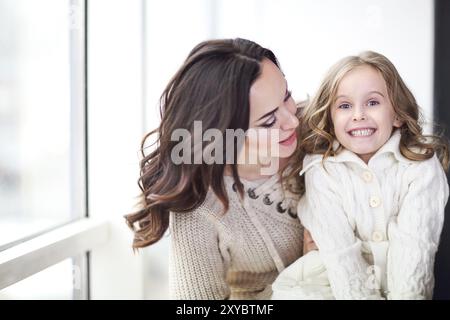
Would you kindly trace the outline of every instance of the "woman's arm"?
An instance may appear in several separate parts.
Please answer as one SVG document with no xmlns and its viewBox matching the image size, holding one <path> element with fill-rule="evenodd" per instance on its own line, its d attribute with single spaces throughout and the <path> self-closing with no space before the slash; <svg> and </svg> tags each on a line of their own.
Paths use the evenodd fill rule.
<svg viewBox="0 0 450 320">
<path fill-rule="evenodd" d="M 310 233 L 307 229 L 304 229 L 303 242 L 303 255 L 304 255 L 313 250 L 318 250 L 318 249 Z"/>
<path fill-rule="evenodd" d="M 306 173 L 305 179 L 306 193 L 299 203 L 298 214 L 305 228 L 309 230 L 319 250 L 320 255 L 326 267 L 331 287 L 336 299 L 381 299 L 379 290 L 370 285 L 369 276 L 370 267 L 361 254 L 361 241 L 357 239 L 345 213 L 338 191 L 338 185 L 325 170 L 322 165 L 318 164 L 309 169 Z"/>
<path fill-rule="evenodd" d="M 387 268 L 389 299 L 431 299 L 434 285 L 434 277 L 433 273 L 435 256 L 438 246 L 444 218 L 444 211 L 449 192 L 446 176 L 436 156 L 413 166 L 404 182 L 408 187 L 408 191 L 402 202 L 397 218 L 389 223 L 388 232 L 390 245 L 388 253 L 388 263 Z"/>
<path fill-rule="evenodd" d="M 170 262 L 170 294 L 172 299 L 194 299 L 198 300 L 215 299 L 226 299 L 230 296 L 230 291 L 226 281 L 226 274 L 227 268 L 226 263 L 221 254 L 219 246 L 219 239 L 217 228 L 214 224 L 211 217 L 200 209 L 186 213 L 171 213 L 170 220 L 171 241 Z"/>
</svg>

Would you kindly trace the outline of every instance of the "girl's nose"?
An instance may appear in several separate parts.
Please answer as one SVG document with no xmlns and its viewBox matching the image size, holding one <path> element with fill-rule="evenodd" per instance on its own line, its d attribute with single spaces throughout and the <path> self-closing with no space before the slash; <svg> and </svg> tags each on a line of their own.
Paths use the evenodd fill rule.
<svg viewBox="0 0 450 320">
<path fill-rule="evenodd" d="M 352 118 L 353 121 L 359 121 L 366 120 L 366 116 L 362 107 L 356 107 L 352 110 L 354 110 Z"/>
</svg>

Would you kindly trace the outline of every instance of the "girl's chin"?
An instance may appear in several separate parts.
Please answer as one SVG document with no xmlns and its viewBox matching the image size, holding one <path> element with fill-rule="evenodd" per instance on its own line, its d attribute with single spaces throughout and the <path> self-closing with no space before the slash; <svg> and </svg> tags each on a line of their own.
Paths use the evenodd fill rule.
<svg viewBox="0 0 450 320">
<path fill-rule="evenodd" d="M 362 143 L 356 143 L 348 144 L 348 146 L 343 146 L 347 149 L 358 155 L 363 155 L 373 153 L 380 148 L 373 144 L 366 143 L 360 142 Z"/>
</svg>

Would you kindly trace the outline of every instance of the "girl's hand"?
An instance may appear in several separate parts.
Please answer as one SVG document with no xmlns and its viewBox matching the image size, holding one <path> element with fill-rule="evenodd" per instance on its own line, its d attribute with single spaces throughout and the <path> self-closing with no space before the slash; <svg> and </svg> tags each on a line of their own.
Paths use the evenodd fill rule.
<svg viewBox="0 0 450 320">
<path fill-rule="evenodd" d="M 310 251 L 314 250 L 318 250 L 318 249 L 314 241 L 311 236 L 310 232 L 306 229 L 304 229 L 303 244 L 303 255 L 307 254 Z"/>
</svg>

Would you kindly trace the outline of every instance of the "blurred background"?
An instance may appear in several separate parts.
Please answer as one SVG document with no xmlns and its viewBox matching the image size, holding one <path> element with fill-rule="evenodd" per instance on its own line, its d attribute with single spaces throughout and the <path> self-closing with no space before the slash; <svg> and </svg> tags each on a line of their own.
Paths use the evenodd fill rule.
<svg viewBox="0 0 450 320">
<path fill-rule="evenodd" d="M 124 222 L 123 215 L 134 211 L 138 196 L 139 154 L 140 142 L 144 134 L 159 124 L 158 99 L 168 81 L 197 42 L 213 38 L 247 38 L 273 50 L 279 59 L 296 101 L 313 95 L 328 68 L 341 57 L 372 49 L 386 55 L 394 64 L 422 107 L 426 122 L 425 130 L 431 133 L 433 120 L 446 127 L 450 122 L 447 107 L 450 102 L 447 86 L 450 77 L 449 62 L 450 12 L 449 1 L 441 0 L 187 0 L 0 0 L 0 299 L 167 299 L 169 235 L 153 246 L 135 253 L 131 250 L 132 234 Z M 435 298 L 450 299 L 450 245 L 447 222 L 437 260 Z"/>
</svg>

